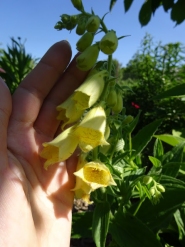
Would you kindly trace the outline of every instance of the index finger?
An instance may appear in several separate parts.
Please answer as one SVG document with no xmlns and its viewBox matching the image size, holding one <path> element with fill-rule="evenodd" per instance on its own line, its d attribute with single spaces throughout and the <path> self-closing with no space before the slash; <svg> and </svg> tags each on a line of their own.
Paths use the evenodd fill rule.
<svg viewBox="0 0 185 247">
<path fill-rule="evenodd" d="M 17 122 L 23 123 L 27 123 L 32 125 L 36 119 L 39 113 L 41 107 L 44 100 L 60 77 L 67 66 L 71 58 L 71 49 L 67 41 L 63 41 L 55 44 L 49 49 L 34 69 L 26 77 L 19 86 L 15 92 L 13 96 L 13 107 L 11 119 Z"/>
</svg>

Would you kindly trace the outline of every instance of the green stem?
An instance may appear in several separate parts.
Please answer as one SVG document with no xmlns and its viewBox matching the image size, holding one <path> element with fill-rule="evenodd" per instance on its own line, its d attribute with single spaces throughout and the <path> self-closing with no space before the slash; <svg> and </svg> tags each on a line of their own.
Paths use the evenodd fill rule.
<svg viewBox="0 0 185 247">
<path fill-rule="evenodd" d="M 129 133 L 129 148 L 130 158 L 132 154 L 132 140 L 131 133 Z"/>
<path fill-rule="evenodd" d="M 135 211 L 133 215 L 136 216 L 137 213 L 145 199 L 145 196 L 144 198 L 140 200 L 140 202 Z"/>
</svg>

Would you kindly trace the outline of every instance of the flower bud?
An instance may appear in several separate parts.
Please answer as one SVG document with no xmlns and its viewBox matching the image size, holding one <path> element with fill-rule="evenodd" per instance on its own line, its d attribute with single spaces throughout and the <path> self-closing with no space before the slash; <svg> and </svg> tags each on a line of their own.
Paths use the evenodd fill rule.
<svg viewBox="0 0 185 247">
<path fill-rule="evenodd" d="M 80 20 L 79 18 L 79 21 L 77 25 L 76 32 L 76 34 L 81 35 L 83 35 L 85 33 L 86 27 L 86 23 L 84 19 L 85 18 L 81 18 Z"/>
<path fill-rule="evenodd" d="M 163 192 L 165 192 L 165 188 L 160 184 L 157 184 L 157 187 L 158 191 Z"/>
<path fill-rule="evenodd" d="M 78 56 L 76 60 L 77 64 L 77 66 L 80 70 L 84 71 L 88 71 L 89 70 L 93 67 L 97 60 L 99 53 L 99 48 L 97 44 L 95 44 L 89 47 L 84 51 L 83 52 L 83 53 Z"/>
<path fill-rule="evenodd" d="M 123 125 L 126 125 L 133 121 L 133 117 L 130 115 L 129 115 L 123 120 L 122 124 L 123 122 Z"/>
<path fill-rule="evenodd" d="M 119 113 L 120 113 L 123 107 L 123 102 L 122 95 L 119 91 L 117 94 L 117 100 L 116 104 L 112 107 L 113 112 L 118 114 Z"/>
<path fill-rule="evenodd" d="M 61 15 L 61 19 L 64 24 L 68 23 L 69 21 L 70 23 L 70 15 L 66 14 L 62 14 L 64 15 Z"/>
<path fill-rule="evenodd" d="M 77 50 L 81 52 L 82 52 L 88 47 L 91 45 L 93 40 L 94 36 L 92 33 L 88 32 L 86 32 L 78 41 L 76 45 Z"/>
<path fill-rule="evenodd" d="M 72 15 L 70 18 L 71 23 L 75 24 L 76 25 L 78 21 L 79 16 L 77 15 Z"/>
<path fill-rule="evenodd" d="M 63 30 L 61 29 L 65 28 L 64 22 L 63 24 L 61 21 L 58 21 L 54 27 L 54 28 L 58 30 Z"/>
<path fill-rule="evenodd" d="M 112 30 L 110 31 L 104 35 L 104 36 L 101 40 L 99 46 L 100 44 L 100 48 L 102 52 L 108 55 L 110 55 L 117 49 L 118 43 L 118 39 L 115 33 L 116 32 Z"/>
<path fill-rule="evenodd" d="M 86 30 L 89 32 L 96 32 L 98 29 L 100 25 L 100 18 L 97 16 L 94 15 L 90 17 L 87 22 L 86 26 Z"/>
<path fill-rule="evenodd" d="M 153 197 L 156 193 L 156 191 L 155 187 L 151 187 L 150 190 L 151 197 L 152 195 Z"/>
<path fill-rule="evenodd" d="M 72 3 L 75 8 L 80 11 L 84 10 L 83 5 L 81 0 L 71 0 Z"/>
<path fill-rule="evenodd" d="M 144 175 L 142 182 L 147 185 L 151 183 L 153 181 L 152 177 L 151 177 L 147 175 L 145 177 Z"/>
<path fill-rule="evenodd" d="M 116 106 L 117 100 L 117 94 L 115 90 L 116 89 L 110 89 L 108 96 L 107 95 L 107 100 L 106 101 L 108 106 L 113 107 L 115 104 Z"/>
</svg>

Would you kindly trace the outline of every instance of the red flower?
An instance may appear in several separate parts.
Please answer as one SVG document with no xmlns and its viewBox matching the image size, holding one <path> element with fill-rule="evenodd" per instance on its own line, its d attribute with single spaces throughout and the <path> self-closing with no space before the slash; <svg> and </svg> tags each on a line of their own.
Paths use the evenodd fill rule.
<svg viewBox="0 0 185 247">
<path fill-rule="evenodd" d="M 131 105 L 137 109 L 141 108 L 140 107 L 140 106 L 133 102 L 131 102 Z"/>
</svg>

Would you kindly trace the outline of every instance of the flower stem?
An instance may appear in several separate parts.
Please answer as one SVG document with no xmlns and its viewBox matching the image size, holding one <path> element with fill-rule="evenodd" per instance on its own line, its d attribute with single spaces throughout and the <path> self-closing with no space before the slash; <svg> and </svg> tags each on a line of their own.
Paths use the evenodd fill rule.
<svg viewBox="0 0 185 247">
<path fill-rule="evenodd" d="M 137 207 L 133 215 L 135 216 L 140 208 L 145 199 L 145 197 L 141 199 L 140 202 Z"/>
</svg>

